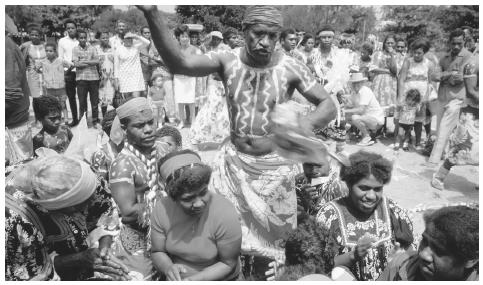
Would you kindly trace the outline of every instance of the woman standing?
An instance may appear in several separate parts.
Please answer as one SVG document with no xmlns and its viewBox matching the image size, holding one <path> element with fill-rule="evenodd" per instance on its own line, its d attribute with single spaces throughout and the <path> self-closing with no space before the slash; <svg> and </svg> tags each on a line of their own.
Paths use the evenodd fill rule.
<svg viewBox="0 0 483 285">
<path fill-rule="evenodd" d="M 152 246 L 152 261 L 159 272 L 165 275 L 168 281 L 185 280 L 203 280 L 207 281 L 224 280 L 237 280 L 240 273 L 241 227 L 236 210 L 230 202 L 221 196 L 208 190 L 208 185 L 211 174 L 211 168 L 201 163 L 200 157 L 192 151 L 186 150 L 167 154 L 159 163 L 159 169 L 160 175 L 165 182 L 168 196 L 160 199 L 152 212 L 152 230 L 151 234 Z"/>
<path fill-rule="evenodd" d="M 20 47 L 25 59 L 27 68 L 27 79 L 30 90 L 31 95 L 33 98 L 33 105 L 34 113 L 36 113 L 36 99 L 43 95 L 42 84 L 42 79 L 40 71 L 41 63 L 46 57 L 45 46 L 41 39 L 40 30 L 35 27 L 30 29 L 29 36 L 29 41 L 23 43 Z"/>
<path fill-rule="evenodd" d="M 100 39 L 100 45 L 97 46 L 97 52 L 99 56 L 100 64 L 99 63 L 101 76 L 99 87 L 99 96 L 101 103 L 101 110 L 103 119 L 105 115 L 108 107 L 113 105 L 113 99 L 115 91 L 114 86 L 114 56 L 113 51 L 109 43 L 109 33 L 106 31 L 101 31 L 98 36 Z"/>
<path fill-rule="evenodd" d="M 416 150 L 420 151 L 424 150 L 421 144 L 422 127 L 424 126 L 427 138 L 429 138 L 431 131 L 431 114 L 429 110 L 429 101 L 430 93 L 436 90 L 431 81 L 431 75 L 434 69 L 433 64 L 425 55 L 429 50 L 431 44 L 425 39 L 419 39 L 412 43 L 411 47 L 412 55 L 411 57 L 405 59 L 400 72 L 398 80 L 398 94 L 397 99 L 398 111 L 404 104 L 407 91 L 413 89 L 417 89 L 421 96 L 421 101 L 419 110 L 417 111 L 414 125 L 415 137 L 416 135 L 415 144 Z M 399 112 L 396 112 L 395 112 L 394 118 L 396 122 L 399 118 Z"/>
<path fill-rule="evenodd" d="M 350 166 L 343 166 L 340 173 L 341 180 L 345 181 L 349 190 L 348 195 L 332 201 L 324 205 L 319 211 L 316 218 L 321 225 L 327 228 L 339 244 L 339 255 L 335 259 L 335 266 L 346 266 L 359 281 L 376 280 L 387 265 L 389 256 L 395 248 L 408 249 L 414 241 L 412 223 L 405 210 L 401 208 L 389 198 L 384 197 L 383 192 L 384 185 L 390 181 L 392 169 L 391 163 L 380 155 L 363 151 L 360 151 L 349 156 Z"/>
<path fill-rule="evenodd" d="M 116 84 L 119 88 L 119 92 L 123 94 L 126 100 L 127 100 L 133 97 L 140 97 L 145 90 L 145 86 L 140 59 L 140 48 L 144 45 L 148 45 L 150 42 L 143 37 L 128 32 L 124 37 L 123 44 L 118 46 L 115 52 L 114 63 L 114 73 L 116 80 Z M 139 42 L 134 45 L 133 39 L 137 39 Z"/>
<path fill-rule="evenodd" d="M 373 63 L 374 67 L 370 70 L 374 75 L 372 86 L 373 91 L 380 105 L 385 111 L 385 117 L 383 129 L 383 132 L 386 133 L 387 125 L 387 117 L 392 117 L 394 112 L 393 107 L 396 103 L 397 87 L 397 65 L 395 59 L 395 53 L 394 49 L 395 43 L 395 35 L 387 35 L 383 43 L 383 49 L 375 53 L 373 57 Z"/>
<path fill-rule="evenodd" d="M 181 121 L 179 128 L 182 128 L 186 125 L 190 125 L 194 122 L 195 114 L 195 101 L 197 86 L 197 78 L 178 74 L 173 77 L 173 90 Z M 175 29 L 174 33 L 180 45 L 181 52 L 186 55 L 197 54 L 202 54 L 200 49 L 190 44 L 189 29 L 187 25 L 182 25 Z M 189 107 L 190 121 L 188 122 L 185 108 Z"/>
</svg>

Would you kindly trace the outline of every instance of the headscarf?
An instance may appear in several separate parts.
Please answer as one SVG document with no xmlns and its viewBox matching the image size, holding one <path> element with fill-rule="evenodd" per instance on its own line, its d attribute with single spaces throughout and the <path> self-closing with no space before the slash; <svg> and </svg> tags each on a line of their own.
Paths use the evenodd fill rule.
<svg viewBox="0 0 483 285">
<path fill-rule="evenodd" d="M 146 98 L 142 97 L 136 97 L 126 102 L 120 106 L 116 109 L 117 115 L 112 124 L 110 137 L 113 142 L 117 145 L 121 143 L 124 138 L 124 134 L 121 125 L 120 120 L 129 117 L 134 116 L 142 112 L 147 110 L 151 110 L 151 107 L 148 102 Z"/>
<path fill-rule="evenodd" d="M 249 25 L 257 24 L 261 24 L 274 25 L 279 27 L 283 27 L 283 20 L 281 12 L 276 8 L 272 6 L 260 5 L 256 5 L 248 7 L 245 13 L 242 23 L 243 28 Z"/>
<path fill-rule="evenodd" d="M 181 152 L 173 156 L 164 161 L 159 167 L 159 172 L 161 177 L 163 181 L 167 181 L 167 180 L 176 170 L 180 169 L 185 166 L 190 165 L 200 164 L 201 160 L 199 156 L 195 153 L 191 152 Z"/>
<path fill-rule="evenodd" d="M 12 172 L 6 180 L 7 188 L 9 186 L 19 190 L 25 193 L 27 197 L 47 210 L 57 210 L 80 204 L 89 199 L 94 192 L 97 186 L 97 178 L 88 164 L 80 160 L 62 155 L 49 153 L 44 157 L 40 157 L 14 172 Z M 57 181 L 58 177 L 69 177 L 77 180 L 73 186 L 69 188 L 62 184 L 62 181 Z M 80 173 L 71 173 L 73 169 L 66 165 L 73 164 L 79 166 L 74 169 L 80 169 Z M 46 175 L 45 171 L 55 171 L 57 175 Z"/>
</svg>

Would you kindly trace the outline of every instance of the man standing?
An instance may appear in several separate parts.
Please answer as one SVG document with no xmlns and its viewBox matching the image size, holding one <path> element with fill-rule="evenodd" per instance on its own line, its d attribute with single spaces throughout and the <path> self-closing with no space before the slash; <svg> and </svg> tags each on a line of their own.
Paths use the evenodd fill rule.
<svg viewBox="0 0 483 285">
<path fill-rule="evenodd" d="M 313 55 L 309 61 L 309 66 L 311 66 L 324 86 L 327 82 L 327 79 L 330 71 L 334 65 L 338 54 L 338 48 L 333 44 L 335 33 L 335 31 L 333 27 L 329 25 L 325 25 L 316 34 L 320 43 L 319 48 L 315 51 Z"/>
<path fill-rule="evenodd" d="M 400 253 L 395 255 L 377 281 L 477 281 L 479 278 L 478 269 L 479 257 L 479 214 L 477 209 L 473 209 L 465 206 L 453 206 L 442 208 L 426 216 L 425 217 L 425 227 L 419 247 L 418 251 L 409 251 Z"/>
<path fill-rule="evenodd" d="M 229 27 L 228 27 L 223 34 L 224 43 L 228 45 L 231 49 L 234 49 L 239 46 L 239 43 L 238 32 L 235 28 Z"/>
<path fill-rule="evenodd" d="M 72 61 L 72 54 L 74 47 L 78 46 L 77 33 L 75 21 L 70 20 L 65 21 L 65 28 L 67 32 L 67 36 L 60 39 L 58 45 L 58 51 L 59 57 L 68 67 L 64 68 L 65 89 L 69 100 L 69 104 L 73 120 L 69 125 L 73 126 L 77 125 L 79 120 L 78 115 L 76 97 L 76 70 L 74 65 Z"/>
<path fill-rule="evenodd" d="M 150 42 L 149 43 L 148 45 L 142 45 L 140 49 L 141 66 L 145 83 L 145 91 L 143 96 L 146 97 L 149 85 L 149 81 L 151 80 L 152 72 L 152 65 L 150 65 L 149 52 L 151 48 L 152 44 L 151 39 L 151 34 L 148 26 L 143 26 L 140 31 L 142 36 L 143 37 Z"/>
<path fill-rule="evenodd" d="M 80 111 L 80 119 L 85 113 L 87 118 L 87 94 L 89 94 L 91 104 L 92 120 L 93 126 L 100 129 L 99 114 L 98 106 L 99 100 L 99 74 L 97 68 L 99 61 L 96 48 L 87 44 L 87 33 L 79 29 L 78 34 L 79 45 L 73 48 L 72 60 L 76 69 L 76 75 L 77 91 L 79 99 Z"/>
<path fill-rule="evenodd" d="M 26 67 L 24 58 L 19 48 L 9 36 L 5 36 L 5 107 L 6 145 L 5 158 L 11 165 L 33 157 L 32 131 L 29 122 L 30 91 L 26 76 Z M 13 34 L 17 33 L 17 29 L 10 17 L 6 14 L 6 32 Z"/>
<path fill-rule="evenodd" d="M 287 55 L 295 58 L 304 62 L 302 57 L 295 51 L 297 44 L 297 37 L 296 32 L 293 28 L 289 28 L 284 30 L 283 30 L 280 35 L 280 41 L 282 49 L 283 52 Z"/>
<path fill-rule="evenodd" d="M 284 252 L 280 244 L 285 235 L 296 227 L 296 196 L 294 186 L 294 177 L 298 170 L 296 165 L 278 156 L 274 151 L 273 132 L 274 124 L 269 117 L 276 105 L 288 101 L 296 89 L 313 104 L 317 105 L 316 111 L 297 120 L 301 131 L 309 135 L 315 127 L 323 127 L 335 117 L 336 104 L 316 81 L 303 63 L 274 50 L 282 25 L 282 15 L 276 8 L 267 6 L 254 6 L 248 8 L 242 23 L 246 45 L 239 50 L 226 50 L 200 55 L 183 55 L 170 34 L 166 19 L 157 11 L 156 6 L 138 6 L 144 13 L 151 30 L 153 41 L 170 70 L 175 73 L 193 76 L 204 76 L 217 72 L 225 84 L 231 131 L 230 140 L 215 158 L 210 186 L 212 190 L 220 193 L 229 199 L 236 207 L 241 219 L 243 236 L 242 253 L 266 258 L 261 266 L 266 266 L 268 259 L 283 258 Z"/>
<path fill-rule="evenodd" d="M 439 163 L 450 134 L 455 127 L 458 121 L 458 117 L 465 98 L 466 92 L 463 80 L 463 69 L 470 59 L 472 55 L 469 51 L 464 48 L 464 33 L 462 29 L 457 29 L 451 33 L 449 38 L 451 48 L 450 52 L 439 61 L 442 73 L 436 74 L 432 80 L 440 82 L 438 93 L 438 101 L 439 105 L 437 117 L 437 125 L 438 135 L 428 162 L 435 164 Z"/>
</svg>

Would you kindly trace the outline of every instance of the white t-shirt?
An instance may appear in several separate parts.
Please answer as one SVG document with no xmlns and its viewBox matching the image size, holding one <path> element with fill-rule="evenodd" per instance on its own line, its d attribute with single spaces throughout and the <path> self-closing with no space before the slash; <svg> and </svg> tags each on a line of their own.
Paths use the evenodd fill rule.
<svg viewBox="0 0 483 285">
<path fill-rule="evenodd" d="M 74 47 L 78 45 L 79 44 L 77 39 L 72 39 L 68 36 L 61 38 L 58 43 L 58 52 L 59 58 L 68 63 L 72 65 L 72 54 Z"/>
<path fill-rule="evenodd" d="M 384 124 L 384 113 L 372 90 L 366 86 L 362 86 L 358 93 L 354 95 L 354 101 L 355 107 L 368 106 L 363 116 L 370 116 L 375 117 L 379 124 Z"/>
</svg>

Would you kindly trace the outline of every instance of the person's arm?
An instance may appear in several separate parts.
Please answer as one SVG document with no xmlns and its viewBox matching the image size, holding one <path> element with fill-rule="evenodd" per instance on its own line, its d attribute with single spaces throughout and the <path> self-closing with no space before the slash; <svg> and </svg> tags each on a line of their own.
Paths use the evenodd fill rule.
<svg viewBox="0 0 483 285">
<path fill-rule="evenodd" d="M 209 74 L 222 71 L 222 63 L 218 57 L 210 57 L 203 55 L 184 55 L 180 50 L 179 44 L 174 40 L 168 29 L 166 18 L 159 13 L 155 5 L 151 6 L 140 6 L 136 6 L 143 11 L 150 28 L 153 42 L 161 56 L 164 62 L 171 72 L 175 74 L 182 74 L 195 77 L 201 77 L 209 75 Z"/>
<path fill-rule="evenodd" d="M 149 46 L 150 42 L 150 41 L 142 36 L 135 34 L 134 34 L 137 40 L 133 45 L 139 50 L 145 47 Z"/>
<path fill-rule="evenodd" d="M 77 68 L 81 68 L 88 67 L 88 64 L 85 63 L 79 59 L 78 51 L 75 47 L 72 52 L 72 58 L 73 66 Z"/>
<path fill-rule="evenodd" d="M 479 102 L 478 80 L 477 72 L 475 70 L 475 66 L 472 64 L 467 64 L 465 67 L 464 84 L 465 82 L 466 92 L 468 97 L 472 99 L 477 103 Z"/>
<path fill-rule="evenodd" d="M 100 60 L 98 56 L 97 50 L 94 48 L 92 48 L 91 60 L 85 60 L 81 62 L 84 63 L 90 66 L 94 66 L 99 64 Z"/>
<path fill-rule="evenodd" d="M 404 85 L 405 82 L 407 77 L 407 73 L 409 68 L 409 60 L 407 59 L 405 59 L 398 77 L 397 84 L 397 93 L 396 102 L 399 102 L 400 98 L 402 98 L 403 97 Z"/>
<path fill-rule="evenodd" d="M 62 38 L 61 38 L 58 43 L 58 57 L 64 62 L 67 64 L 68 63 L 64 58 L 64 53 L 65 53 L 64 49 L 63 42 Z"/>
<path fill-rule="evenodd" d="M 143 204 L 137 202 L 133 178 L 130 174 L 130 170 L 133 167 L 125 161 L 121 160 L 113 164 L 110 171 L 110 184 L 112 196 L 119 208 L 122 218 L 122 223 L 135 224 L 137 223 L 138 215 L 143 209 Z M 117 175 L 113 175 L 114 172 Z"/>
<path fill-rule="evenodd" d="M 318 84 L 306 66 L 302 63 L 298 61 L 294 61 L 296 65 L 294 69 L 301 69 L 301 76 L 295 78 L 295 87 L 308 101 L 317 106 L 316 110 L 303 118 L 301 122 L 302 127 L 305 127 L 310 133 L 315 128 L 323 128 L 336 117 L 338 102 L 332 98 L 322 86 L 323 85 Z"/>
</svg>

